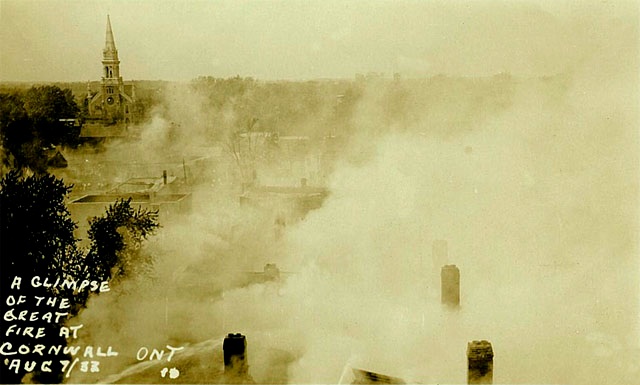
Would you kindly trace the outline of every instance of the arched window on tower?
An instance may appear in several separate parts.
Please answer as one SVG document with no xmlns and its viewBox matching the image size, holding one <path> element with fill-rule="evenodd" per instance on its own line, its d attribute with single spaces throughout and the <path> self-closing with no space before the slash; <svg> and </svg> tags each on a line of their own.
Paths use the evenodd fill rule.
<svg viewBox="0 0 640 385">
<path fill-rule="evenodd" d="M 109 69 L 106 65 L 105 68 L 105 78 L 109 77 Z"/>
</svg>

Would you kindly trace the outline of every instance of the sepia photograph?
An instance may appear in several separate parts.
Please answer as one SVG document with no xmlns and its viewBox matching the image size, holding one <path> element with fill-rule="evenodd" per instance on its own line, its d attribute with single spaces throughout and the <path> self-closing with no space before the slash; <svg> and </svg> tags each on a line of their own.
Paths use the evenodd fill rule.
<svg viewBox="0 0 640 385">
<path fill-rule="evenodd" d="M 0 0 L 0 384 L 540 384 L 569 385 L 634 384 L 640 381 L 640 11 L 639 1 L 467 0 Z"/>
</svg>

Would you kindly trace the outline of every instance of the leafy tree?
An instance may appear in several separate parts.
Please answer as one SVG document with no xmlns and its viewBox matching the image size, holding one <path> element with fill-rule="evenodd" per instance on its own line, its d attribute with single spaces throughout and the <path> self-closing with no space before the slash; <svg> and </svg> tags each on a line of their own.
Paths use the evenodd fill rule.
<svg viewBox="0 0 640 385">
<path fill-rule="evenodd" d="M 3 164 L 7 166 L 15 165 L 17 169 L 24 166 L 29 166 L 34 169 L 38 170 L 44 168 L 44 163 L 42 159 L 35 155 L 36 148 L 41 147 L 40 142 L 37 137 L 35 130 L 24 106 L 23 94 L 17 92 L 6 94 L 0 94 L 0 137 L 5 153 L 2 160 Z"/>
<path fill-rule="evenodd" d="M 158 228 L 157 211 L 149 211 L 141 208 L 135 209 L 131 207 L 131 198 L 119 200 L 107 208 L 106 213 L 100 217 L 95 217 L 90 220 L 90 228 L 88 232 L 88 236 L 91 242 L 91 246 L 87 259 L 86 267 L 102 280 L 114 279 L 116 281 L 126 277 L 149 272 L 152 266 L 152 258 L 141 249 L 142 242 Z"/>
<path fill-rule="evenodd" d="M 59 361 L 65 356 L 48 353 L 48 346 L 67 346 L 67 341 L 60 333 L 61 328 L 68 319 L 76 315 L 87 303 L 90 292 L 31 285 L 32 277 L 39 276 L 39 282 L 70 279 L 74 280 L 105 281 L 114 278 L 121 279 L 150 269 L 152 258 L 141 250 L 142 242 L 158 227 L 157 213 L 131 208 L 130 199 L 119 201 L 109 207 L 103 216 L 92 219 L 90 232 L 91 248 L 86 255 L 78 247 L 73 233 L 76 227 L 63 201 L 72 188 L 50 174 L 45 174 L 21 177 L 19 171 L 13 170 L 0 180 L 0 278 L 2 325 L 0 329 L 0 344 L 11 343 L 11 349 L 4 350 L 16 351 L 21 345 L 29 346 L 30 354 L 1 357 L 0 374 L 3 383 L 19 383 L 28 371 L 24 367 L 24 361 L 41 362 L 52 359 L 51 372 L 41 371 L 35 368 L 32 380 L 44 383 L 57 383 L 62 381 L 62 368 Z M 15 317 L 22 311 L 40 312 L 40 316 L 26 326 L 34 327 L 34 336 L 39 328 L 43 328 L 44 336 L 37 338 L 23 334 L 8 331 L 11 326 L 19 323 L 14 319 L 6 319 L 5 315 L 12 310 Z M 42 316 L 47 311 L 67 312 L 69 315 L 48 321 Z M 39 307 L 34 302 L 35 296 L 55 298 L 57 306 L 47 305 L 45 300 Z M 17 299 L 21 294 L 28 299 L 23 304 L 14 304 L 6 301 L 11 294 Z M 7 365 L 15 358 L 20 358 L 23 363 L 17 373 Z M 31 352 L 38 343 L 47 347 L 42 355 Z M 12 288 L 15 277 L 22 278 L 20 289 Z M 58 306 L 63 299 L 69 302 L 70 307 L 63 310 Z"/>
<path fill-rule="evenodd" d="M 26 91 L 24 98 L 24 105 L 25 109 L 41 139 L 47 143 L 54 144 L 67 144 L 71 139 L 68 128 L 65 124 L 60 122 L 59 119 L 74 118 L 79 114 L 79 108 L 75 102 L 73 95 L 70 89 L 63 90 L 56 86 L 42 86 L 40 87 L 33 87 Z"/>
<path fill-rule="evenodd" d="M 46 172 L 46 162 L 45 149 L 54 145 L 76 145 L 79 137 L 79 130 L 75 127 L 70 127 L 59 119 L 72 119 L 78 117 L 79 109 L 74 100 L 71 90 L 67 89 L 63 90 L 56 86 L 42 86 L 30 88 L 26 91 L 0 94 L 0 136 L 3 147 L 8 153 L 3 162 L 17 169 L 28 168 L 36 172 Z"/>
<path fill-rule="evenodd" d="M 64 317 L 57 322 L 47 322 L 41 318 L 29 324 L 36 330 L 43 328 L 45 336 L 37 339 L 15 333 L 6 333 L 7 329 L 16 322 L 9 322 L 3 316 L 13 307 L 15 315 L 22 311 L 43 311 L 51 309 L 45 306 L 34 307 L 34 296 L 45 297 L 62 296 L 53 290 L 42 287 L 33 287 L 30 283 L 32 277 L 38 276 L 42 282 L 46 279 L 53 283 L 57 278 L 67 278 L 69 264 L 81 257 L 73 233 L 76 227 L 64 203 L 64 199 L 70 190 L 70 186 L 65 186 L 63 182 L 50 175 L 33 176 L 22 179 L 15 170 L 5 176 L 0 183 L 0 263 L 2 274 L 0 285 L 3 296 L 0 307 L 3 315 L 2 342 L 10 342 L 14 350 L 24 344 L 32 349 L 37 344 L 52 346 L 61 344 L 66 347 L 66 340 L 59 336 L 60 327 L 65 321 Z M 58 365 L 51 365 L 52 373 L 42 372 L 36 375 L 37 380 L 47 383 L 59 382 L 62 378 L 59 363 L 61 357 L 57 356 L 54 360 Z M 17 374 L 3 361 L 0 372 L 3 383 L 19 383 L 25 372 L 23 367 Z M 10 295 L 24 295 L 28 299 L 26 303 L 13 306 L 8 305 L 5 298 Z M 41 362 L 51 357 L 47 354 L 43 357 L 32 354 L 9 357 Z M 15 277 L 22 277 L 21 290 L 10 289 Z"/>
</svg>

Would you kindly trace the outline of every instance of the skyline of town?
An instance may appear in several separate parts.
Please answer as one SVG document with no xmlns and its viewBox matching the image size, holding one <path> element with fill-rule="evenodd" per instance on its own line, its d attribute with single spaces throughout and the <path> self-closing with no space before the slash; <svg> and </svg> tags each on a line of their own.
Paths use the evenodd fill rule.
<svg viewBox="0 0 640 385">
<path fill-rule="evenodd" d="M 116 42 L 123 58 L 122 70 L 125 77 L 132 80 L 188 80 L 202 76 L 229 77 L 238 75 L 269 80 L 286 79 L 351 78 L 357 73 L 380 72 L 389 75 L 400 73 L 409 77 L 445 74 L 456 76 L 485 76 L 506 72 L 518 76 L 541 76 L 569 72 L 595 52 L 607 49 L 612 43 L 626 50 L 637 43 L 637 3 L 598 4 L 591 2 L 554 4 L 542 1 L 526 1 L 514 3 L 478 2 L 348 2 L 209 2 L 187 1 L 142 2 L 122 1 L 25 1 L 4 0 L 0 4 L 0 39 L 3 54 L 0 60 L 0 81 L 87 81 L 99 77 L 100 69 L 95 63 L 100 60 L 106 17 L 111 14 Z"/>
</svg>

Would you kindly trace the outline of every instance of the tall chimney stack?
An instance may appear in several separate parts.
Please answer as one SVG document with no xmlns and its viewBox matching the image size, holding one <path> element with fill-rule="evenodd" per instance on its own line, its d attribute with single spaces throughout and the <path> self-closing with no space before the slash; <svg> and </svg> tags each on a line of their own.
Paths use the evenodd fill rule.
<svg viewBox="0 0 640 385">
<path fill-rule="evenodd" d="M 441 303 L 453 307 L 458 307 L 460 303 L 460 276 L 459 269 L 454 265 L 444 265 L 441 270 Z"/>
<path fill-rule="evenodd" d="M 468 384 L 493 384 L 493 352 L 491 343 L 485 340 L 481 341 L 477 341 L 469 342 L 467 348 L 468 370 Z"/>
<path fill-rule="evenodd" d="M 225 338 L 223 344 L 224 366 L 224 374 L 228 376 L 243 376 L 248 374 L 248 366 L 246 350 L 247 345 L 245 336 L 239 333 L 229 333 Z"/>
</svg>

